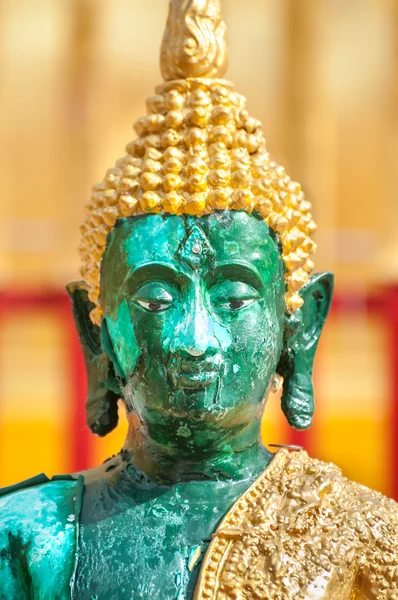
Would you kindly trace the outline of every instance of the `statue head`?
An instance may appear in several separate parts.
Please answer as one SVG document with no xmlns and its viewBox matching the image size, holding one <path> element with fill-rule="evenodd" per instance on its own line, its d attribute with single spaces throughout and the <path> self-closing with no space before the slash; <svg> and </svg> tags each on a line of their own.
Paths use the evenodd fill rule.
<svg viewBox="0 0 398 600">
<path fill-rule="evenodd" d="M 312 276 L 315 224 L 300 185 L 289 178 L 284 169 L 269 158 L 260 123 L 245 111 L 245 99 L 234 91 L 231 84 L 216 77 L 225 64 L 224 31 L 219 1 L 171 0 L 169 22 L 162 50 L 162 71 L 168 79 L 147 102 L 148 115 L 135 122 L 138 137 L 127 146 L 127 154 L 108 171 L 102 183 L 95 186 L 82 230 L 81 256 L 84 281 L 68 286 L 88 370 L 87 414 L 89 427 L 100 436 L 110 432 L 117 424 L 117 399 L 121 397 L 152 439 L 187 455 L 210 452 L 218 447 L 258 436 L 264 403 L 276 377 L 283 377 L 282 407 L 291 426 L 303 430 L 311 425 L 314 410 L 312 372 L 316 347 L 331 303 L 333 279 L 329 273 Z M 172 73 L 185 78 L 173 80 Z"/>
</svg>

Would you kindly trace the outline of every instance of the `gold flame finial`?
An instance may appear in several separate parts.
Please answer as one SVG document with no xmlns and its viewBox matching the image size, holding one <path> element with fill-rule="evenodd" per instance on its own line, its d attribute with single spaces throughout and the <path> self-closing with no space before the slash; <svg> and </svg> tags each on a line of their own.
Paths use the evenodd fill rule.
<svg viewBox="0 0 398 600">
<path fill-rule="evenodd" d="M 191 78 L 220 78 L 225 74 L 228 61 L 226 43 L 226 26 L 223 20 L 220 0 L 170 0 L 169 14 L 161 50 L 161 72 L 166 81 Z"/>
</svg>

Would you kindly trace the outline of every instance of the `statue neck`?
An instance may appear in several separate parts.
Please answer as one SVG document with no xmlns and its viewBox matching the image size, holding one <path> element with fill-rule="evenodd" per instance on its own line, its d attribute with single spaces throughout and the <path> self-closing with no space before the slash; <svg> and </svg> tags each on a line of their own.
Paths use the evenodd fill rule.
<svg viewBox="0 0 398 600">
<path fill-rule="evenodd" d="M 134 415 L 129 417 L 129 429 L 123 449 L 128 451 L 131 457 L 130 462 L 154 481 L 172 483 L 197 480 L 252 480 L 260 474 L 270 462 L 272 454 L 267 451 L 260 441 L 260 425 L 256 422 L 227 442 L 204 451 L 199 446 L 195 447 L 189 452 L 184 452 L 165 443 L 161 443 L 153 438 Z"/>
</svg>

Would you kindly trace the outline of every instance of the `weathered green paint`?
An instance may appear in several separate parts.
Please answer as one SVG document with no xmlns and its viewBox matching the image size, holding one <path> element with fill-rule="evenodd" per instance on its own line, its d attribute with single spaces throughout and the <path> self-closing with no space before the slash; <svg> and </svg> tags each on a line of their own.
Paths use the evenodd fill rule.
<svg viewBox="0 0 398 600">
<path fill-rule="evenodd" d="M 284 376 L 284 382 L 282 398 L 282 409 L 290 425 L 299 430 L 306 429 L 311 426 L 314 413 L 314 391 L 312 377 L 315 355 L 321 333 L 330 309 L 333 293 L 333 275 L 329 273 L 322 273 L 312 277 L 310 283 L 300 293 L 305 302 L 303 308 L 292 315 L 285 316 L 285 339 L 280 359 L 278 365 L 278 373 Z"/>
<path fill-rule="evenodd" d="M 82 484 L 80 479 L 70 481 L 54 481 L 20 490 L 0 498 L 0 600 L 66 600 L 70 598 L 77 561 L 80 507 Z"/>
<path fill-rule="evenodd" d="M 149 480 L 128 461 L 120 465 L 117 459 L 106 464 L 112 479 L 99 478 L 87 483 L 83 499 L 79 560 L 76 583 L 76 598 L 88 600 L 97 595 L 98 599 L 113 598 L 172 599 L 179 600 L 192 598 L 202 559 L 212 535 L 224 514 L 233 503 L 247 488 L 253 478 L 233 482 L 212 480 L 182 482 L 171 485 L 155 484 Z M 197 563 L 189 569 L 189 562 L 197 547 L 201 546 L 201 556 Z"/>
<path fill-rule="evenodd" d="M 103 436 L 116 425 L 116 398 L 123 397 L 133 423 L 123 451 L 101 467 L 85 474 L 85 485 L 78 537 L 78 560 L 72 575 L 73 598 L 153 598 L 178 600 L 191 599 L 200 564 L 189 571 L 190 560 L 200 546 L 203 550 L 225 512 L 267 465 L 271 457 L 259 441 L 262 411 L 275 370 L 285 377 L 282 407 L 290 423 L 297 428 L 309 427 L 314 412 L 312 370 L 316 347 L 330 306 L 333 283 L 331 274 L 317 275 L 301 293 L 305 299 L 304 307 L 291 316 L 284 312 L 284 270 L 277 238 L 259 215 L 228 211 L 197 218 L 183 216 L 147 215 L 119 221 L 110 236 L 102 264 L 101 301 L 106 315 L 100 330 L 89 321 L 90 304 L 84 284 L 72 284 L 69 289 L 86 361 L 89 381 L 87 403 L 88 422 L 93 431 Z M 3 538 L 0 557 L 9 551 L 8 531 L 14 531 L 18 522 L 11 494 L 8 508 L 0 504 Z M 46 510 L 29 515 L 21 524 L 22 530 L 40 531 L 54 539 Z M 54 553 L 54 570 L 72 553 L 72 537 L 61 540 L 62 552 Z M 21 544 L 14 547 L 26 578 L 32 573 L 31 560 Z M 17 589 L 22 572 L 8 569 L 5 576 L 10 589 Z M 33 597 L 46 599 L 58 596 L 47 592 L 53 580 L 41 574 L 44 593 Z M 29 490 L 17 497 L 29 499 Z M 38 543 L 33 533 L 32 548 Z M 65 504 L 61 496 L 56 503 Z"/>
<path fill-rule="evenodd" d="M 76 324 L 84 355 L 86 367 L 88 387 L 86 401 L 86 410 L 87 422 L 93 433 L 103 436 L 116 427 L 118 420 L 117 407 L 118 389 L 112 389 L 112 383 L 115 379 L 111 376 L 109 367 L 110 363 L 108 355 L 101 346 L 101 333 L 98 327 L 95 327 L 88 317 L 88 312 L 90 305 L 85 284 L 79 283 L 72 283 L 68 285 L 67 290 L 72 301 Z M 103 347 L 107 347 L 104 339 Z"/>
<path fill-rule="evenodd" d="M 172 481 L 213 476 L 239 478 L 248 468 L 246 452 L 256 469 L 263 458 L 258 442 L 263 402 L 282 349 L 284 317 L 283 265 L 277 246 L 264 221 L 242 212 L 211 215 L 200 219 L 173 216 L 153 215 L 121 221 L 112 233 L 103 261 L 101 299 L 106 314 L 105 322 L 117 367 L 123 374 L 119 386 L 129 410 L 137 415 L 142 425 L 145 463 L 138 465 L 153 476 Z"/>
</svg>

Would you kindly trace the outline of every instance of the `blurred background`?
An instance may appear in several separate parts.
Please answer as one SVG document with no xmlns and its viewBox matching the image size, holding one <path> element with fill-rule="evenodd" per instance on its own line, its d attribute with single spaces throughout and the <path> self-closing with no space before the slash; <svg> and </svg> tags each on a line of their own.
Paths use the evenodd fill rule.
<svg viewBox="0 0 398 600">
<path fill-rule="evenodd" d="M 224 12 L 229 31 L 230 65 L 228 77 L 248 99 L 249 112 L 262 120 L 271 152 L 303 186 L 314 207 L 318 228 L 317 270 L 333 270 L 336 275 L 336 298 L 317 357 L 315 427 L 300 435 L 286 425 L 276 398 L 270 398 L 264 421 L 264 440 L 276 443 L 299 443 L 314 456 L 338 463 L 350 477 L 398 499 L 398 0 L 224 0 Z M 79 264 L 76 249 L 90 188 L 123 153 L 125 144 L 133 138 L 131 124 L 145 113 L 145 100 L 161 81 L 158 65 L 159 48 L 167 13 L 168 0 L 0 0 L 0 487 L 45 471 L 49 476 L 93 466 L 119 450 L 126 431 L 124 418 L 116 431 L 102 441 L 89 434 L 84 415 L 85 373 L 63 284 L 78 277 Z"/>
</svg>

